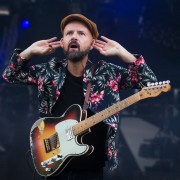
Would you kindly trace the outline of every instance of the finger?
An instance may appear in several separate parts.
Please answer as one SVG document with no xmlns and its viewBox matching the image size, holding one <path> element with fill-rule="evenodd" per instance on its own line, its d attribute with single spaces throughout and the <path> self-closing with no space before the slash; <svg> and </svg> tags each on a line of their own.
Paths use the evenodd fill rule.
<svg viewBox="0 0 180 180">
<path fill-rule="evenodd" d="M 50 53 L 54 53 L 56 51 L 53 47 L 50 52 Z"/>
<path fill-rule="evenodd" d="M 60 44 L 56 44 L 58 45 L 53 45 L 53 49 L 56 49 L 62 47 L 62 45 Z"/>
<path fill-rule="evenodd" d="M 62 46 L 61 42 L 57 41 L 57 42 L 48 43 L 48 47 L 50 48 L 57 49 L 61 47 L 62 47 Z"/>
<path fill-rule="evenodd" d="M 57 45 L 62 43 L 59 41 L 53 41 L 55 42 L 51 42 L 48 44 L 53 45 Z"/>
<path fill-rule="evenodd" d="M 47 53 L 47 54 L 51 54 L 55 52 L 55 49 L 51 47 L 49 47 L 49 49 Z"/>
<path fill-rule="evenodd" d="M 95 43 L 94 45 L 95 45 L 102 48 L 104 47 L 104 44 Z"/>
<path fill-rule="evenodd" d="M 101 36 L 101 40 L 102 39 L 107 42 L 111 40 L 104 36 Z"/>
<path fill-rule="evenodd" d="M 105 45 L 107 43 L 105 42 L 100 40 L 96 40 L 95 43 L 97 43 Z"/>
<path fill-rule="evenodd" d="M 56 49 L 62 47 L 62 45 L 61 44 L 57 44 L 55 45 L 51 45 L 53 46 L 50 45 L 53 49 Z"/>
<path fill-rule="evenodd" d="M 106 56 L 105 51 L 101 48 L 95 45 L 94 44 L 94 48 L 99 51 L 99 53 L 105 56 Z"/>
<path fill-rule="evenodd" d="M 99 51 L 101 51 L 102 48 L 98 46 L 97 46 L 95 43 L 93 47 Z"/>
<path fill-rule="evenodd" d="M 47 42 L 49 43 L 57 39 L 57 37 L 55 37 L 48 39 Z"/>
<path fill-rule="evenodd" d="M 56 42 L 52 42 L 48 44 L 51 45 L 55 48 L 63 47 L 62 44 L 62 42 L 60 41 L 54 41 Z"/>
</svg>

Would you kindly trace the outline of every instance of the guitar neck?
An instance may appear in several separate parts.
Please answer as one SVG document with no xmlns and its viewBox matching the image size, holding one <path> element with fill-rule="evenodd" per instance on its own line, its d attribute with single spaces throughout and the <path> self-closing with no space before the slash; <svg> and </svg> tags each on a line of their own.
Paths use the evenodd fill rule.
<svg viewBox="0 0 180 180">
<path fill-rule="evenodd" d="M 139 93 L 139 92 L 121 101 L 98 113 L 82 121 L 73 127 L 73 128 L 74 135 L 79 135 L 86 131 L 90 128 L 94 126 L 104 120 L 120 111 L 133 104 L 137 102 L 141 99 Z"/>
</svg>

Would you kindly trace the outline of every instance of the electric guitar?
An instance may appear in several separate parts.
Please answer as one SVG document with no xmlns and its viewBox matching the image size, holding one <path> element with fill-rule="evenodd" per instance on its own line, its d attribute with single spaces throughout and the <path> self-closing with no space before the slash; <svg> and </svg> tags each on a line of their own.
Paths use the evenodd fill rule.
<svg viewBox="0 0 180 180">
<path fill-rule="evenodd" d="M 156 83 L 148 87 L 145 87 L 138 92 L 125 99 L 90 117 L 86 119 L 86 114 L 84 114 L 80 106 L 76 104 L 70 106 L 61 117 L 50 117 L 42 118 L 36 121 L 33 125 L 30 132 L 30 143 L 31 153 L 33 161 L 35 168 L 39 175 L 44 176 L 49 176 L 58 174 L 62 172 L 67 165 L 74 157 L 79 156 L 86 155 L 90 154 L 94 150 L 93 147 L 86 144 L 83 144 L 82 139 L 83 135 L 88 132 L 89 129 L 97 124 L 125 108 L 141 100 L 146 98 L 155 97 L 159 95 L 163 92 L 169 91 L 171 87 L 167 82 L 162 83 Z"/>
</svg>

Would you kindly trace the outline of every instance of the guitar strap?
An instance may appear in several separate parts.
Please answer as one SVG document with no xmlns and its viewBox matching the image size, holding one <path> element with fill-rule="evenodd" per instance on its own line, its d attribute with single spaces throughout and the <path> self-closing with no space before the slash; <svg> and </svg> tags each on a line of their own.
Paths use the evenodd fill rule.
<svg viewBox="0 0 180 180">
<path fill-rule="evenodd" d="M 86 94 L 83 106 L 83 111 L 87 110 L 89 106 L 89 99 L 90 91 L 92 83 L 90 82 L 88 82 L 86 93 Z M 95 65 L 93 65 L 92 68 L 92 78 L 94 74 Z"/>
</svg>

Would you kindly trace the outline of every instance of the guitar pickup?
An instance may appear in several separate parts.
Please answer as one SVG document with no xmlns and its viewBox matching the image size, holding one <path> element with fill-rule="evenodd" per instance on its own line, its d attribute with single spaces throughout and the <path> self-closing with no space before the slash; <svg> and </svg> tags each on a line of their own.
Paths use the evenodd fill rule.
<svg viewBox="0 0 180 180">
<path fill-rule="evenodd" d="M 44 143 L 46 152 L 47 153 L 51 151 L 50 142 L 49 144 L 49 139 L 44 139 Z"/>
<path fill-rule="evenodd" d="M 60 147 L 59 138 L 58 139 L 58 134 L 57 133 L 55 134 L 50 137 L 46 139 L 44 139 L 44 144 L 46 152 L 47 153 L 48 153 Z"/>
</svg>

